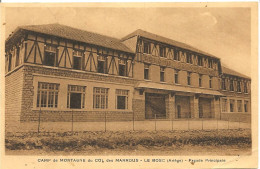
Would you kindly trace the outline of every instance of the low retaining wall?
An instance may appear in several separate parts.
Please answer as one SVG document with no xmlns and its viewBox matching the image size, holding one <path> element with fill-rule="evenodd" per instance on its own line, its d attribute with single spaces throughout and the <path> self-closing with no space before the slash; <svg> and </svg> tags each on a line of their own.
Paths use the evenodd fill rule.
<svg viewBox="0 0 260 169">
<path fill-rule="evenodd" d="M 31 116 L 25 117 L 26 121 L 39 121 L 39 115 L 40 117 L 40 121 L 47 122 L 69 122 L 73 120 L 75 122 L 101 122 L 106 120 L 107 121 L 128 121 L 133 119 L 133 112 L 131 111 L 110 111 L 104 112 L 106 111 L 43 111 L 43 109 L 40 113 L 40 111 L 33 111 L 33 113 L 29 115 Z"/>
<path fill-rule="evenodd" d="M 240 122 L 238 121 L 243 122 L 250 123 L 251 121 L 251 114 L 239 113 L 221 113 L 221 120 L 226 120 Z"/>
</svg>

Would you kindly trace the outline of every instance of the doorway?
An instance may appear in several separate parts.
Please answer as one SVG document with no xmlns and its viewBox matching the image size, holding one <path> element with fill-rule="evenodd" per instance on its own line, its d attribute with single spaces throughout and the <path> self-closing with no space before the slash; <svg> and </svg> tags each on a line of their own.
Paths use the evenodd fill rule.
<svg viewBox="0 0 260 169">
<path fill-rule="evenodd" d="M 147 93 L 145 95 L 145 118 L 148 119 L 154 119 L 155 117 L 161 119 L 165 119 L 166 117 L 166 108 L 165 99 L 165 95 L 161 94 Z"/>
</svg>

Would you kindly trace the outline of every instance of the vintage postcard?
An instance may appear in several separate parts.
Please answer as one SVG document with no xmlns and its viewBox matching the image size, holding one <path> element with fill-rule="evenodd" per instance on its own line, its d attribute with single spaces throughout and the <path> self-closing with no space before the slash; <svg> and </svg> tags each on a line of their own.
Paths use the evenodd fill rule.
<svg viewBox="0 0 260 169">
<path fill-rule="evenodd" d="M 258 3 L 250 2 L 228 3 L 224 2 L 212 3 L 153 3 L 143 2 L 141 3 L 81 3 L 1 4 L 1 139 L 1 164 L 3 169 L 21 168 L 189 168 L 256 168 L 258 164 L 258 46 Z"/>
</svg>

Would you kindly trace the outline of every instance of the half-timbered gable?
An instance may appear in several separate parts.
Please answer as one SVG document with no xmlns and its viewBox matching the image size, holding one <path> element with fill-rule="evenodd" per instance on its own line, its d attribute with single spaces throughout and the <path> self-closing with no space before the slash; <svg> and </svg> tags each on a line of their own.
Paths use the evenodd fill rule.
<svg viewBox="0 0 260 169">
<path fill-rule="evenodd" d="M 219 70 L 220 64 L 220 59 L 216 57 L 201 51 L 185 44 L 178 42 L 147 32 L 140 30 L 138 30 L 122 38 L 122 42 L 128 45 L 128 41 L 130 41 L 134 38 L 136 38 L 136 55 L 135 60 L 138 62 L 148 62 L 152 64 L 158 64 L 158 62 L 163 64 L 167 59 L 168 64 L 166 65 L 174 69 L 179 69 L 179 66 L 174 65 L 182 65 L 183 69 L 187 69 L 187 71 L 190 71 L 202 74 L 209 74 L 212 76 L 218 76 L 221 70 Z M 164 65 L 158 65 L 160 66 L 166 66 Z M 192 70 L 188 69 L 192 68 Z"/>
<path fill-rule="evenodd" d="M 80 30 L 69 27 L 56 24 L 52 24 L 47 26 L 25 26 L 17 30 L 19 34 L 16 32 L 13 39 L 25 39 L 21 42 L 23 48 L 19 51 L 25 53 L 18 59 L 24 58 L 24 63 L 29 63 L 64 68 L 81 70 L 91 72 L 102 73 L 116 75 L 120 75 L 119 68 L 119 64 L 120 60 L 124 60 L 125 64 L 123 76 L 132 77 L 132 67 L 134 59 L 134 55 L 132 51 L 125 46 L 116 39 L 104 36 L 103 37 L 103 42 L 101 36 L 96 34 L 86 33 Z M 16 49 L 15 44 L 9 43 L 6 49 L 6 59 L 11 71 L 15 66 L 15 53 Z M 74 34 L 80 34 L 80 37 L 77 36 L 73 38 Z M 65 36 L 59 32 L 64 31 Z M 66 37 L 70 32 L 72 36 Z M 52 28 L 55 31 L 51 33 Z M 87 40 L 88 36 L 91 40 Z M 100 64 L 102 60 L 104 63 Z M 20 59 L 18 63 L 21 63 Z M 88 42 L 93 42 L 92 44 Z"/>
</svg>

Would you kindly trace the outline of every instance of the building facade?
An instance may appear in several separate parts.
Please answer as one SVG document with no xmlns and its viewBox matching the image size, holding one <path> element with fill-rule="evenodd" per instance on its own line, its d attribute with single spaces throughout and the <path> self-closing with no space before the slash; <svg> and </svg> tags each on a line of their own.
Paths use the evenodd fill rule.
<svg viewBox="0 0 260 169">
<path fill-rule="evenodd" d="M 142 120 L 158 118 L 162 119 L 211 118 L 220 119 L 228 116 L 230 109 L 225 109 L 221 104 L 225 98 L 232 102 L 233 95 L 221 88 L 222 80 L 227 78 L 232 79 L 241 79 L 241 83 L 247 81 L 247 91 L 250 91 L 250 78 L 245 78 L 226 73 L 222 69 L 220 59 L 190 46 L 173 40 L 140 30 L 134 32 L 121 39 L 117 39 L 102 35 L 77 29 L 59 24 L 44 25 L 24 26 L 17 28 L 12 35 L 7 38 L 6 43 L 5 67 L 6 105 L 5 112 L 6 124 L 37 121 L 41 112 L 41 121 L 70 121 L 72 110 L 74 121 L 103 121 L 104 117 L 111 121 Z M 250 92 L 241 94 L 237 92 L 235 97 L 242 97 L 242 109 L 250 114 Z M 240 106 L 240 99 L 236 99 L 236 104 Z M 241 90 L 246 90 L 243 86 Z M 236 110 L 240 112 L 240 107 Z"/>
<path fill-rule="evenodd" d="M 224 95 L 221 99 L 221 113 L 222 119 L 227 119 L 237 121 L 251 122 L 251 81 L 250 77 L 248 77 L 235 71 L 225 67 L 222 67 L 221 84 L 221 91 Z"/>
</svg>

